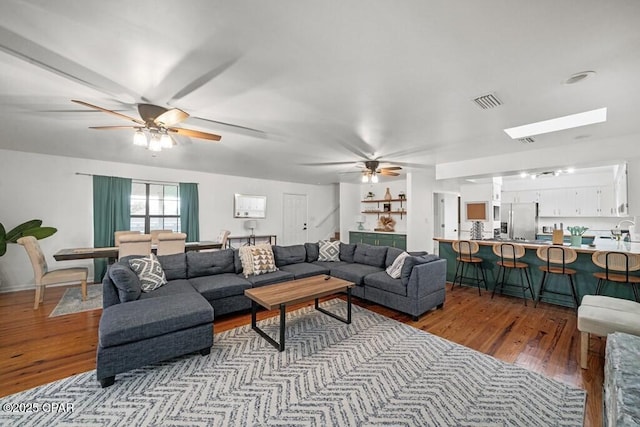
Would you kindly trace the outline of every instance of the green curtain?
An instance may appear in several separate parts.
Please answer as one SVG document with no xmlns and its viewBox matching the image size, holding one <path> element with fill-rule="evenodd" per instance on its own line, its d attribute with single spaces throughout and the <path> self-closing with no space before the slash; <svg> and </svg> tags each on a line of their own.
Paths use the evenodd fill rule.
<svg viewBox="0 0 640 427">
<path fill-rule="evenodd" d="M 198 186 L 196 183 L 179 183 L 180 209 L 181 231 L 187 234 L 186 242 L 194 242 L 199 241 L 199 209 Z"/>
<path fill-rule="evenodd" d="M 93 202 L 94 224 L 94 247 L 110 247 L 115 245 L 114 236 L 115 231 L 130 230 L 130 200 L 132 185 L 132 180 L 129 178 L 121 178 L 95 175 L 93 178 Z M 103 259 L 94 259 L 94 283 L 100 283 L 107 269 L 107 260 Z"/>
</svg>

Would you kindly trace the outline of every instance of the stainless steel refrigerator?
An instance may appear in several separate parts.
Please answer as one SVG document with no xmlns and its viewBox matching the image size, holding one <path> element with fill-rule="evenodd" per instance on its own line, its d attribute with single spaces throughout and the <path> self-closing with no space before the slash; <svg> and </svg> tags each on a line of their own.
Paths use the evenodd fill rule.
<svg viewBox="0 0 640 427">
<path fill-rule="evenodd" d="M 535 240 L 538 227 L 538 203 L 509 203 L 501 205 L 501 210 L 500 214 L 501 220 L 501 238 L 505 238 L 523 240 Z"/>
</svg>

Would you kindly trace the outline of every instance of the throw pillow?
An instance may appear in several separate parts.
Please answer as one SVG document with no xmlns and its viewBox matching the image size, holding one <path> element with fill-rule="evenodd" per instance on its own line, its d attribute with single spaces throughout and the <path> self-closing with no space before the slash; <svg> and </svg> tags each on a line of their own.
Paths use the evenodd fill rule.
<svg viewBox="0 0 640 427">
<path fill-rule="evenodd" d="M 129 261 L 131 268 L 138 276 L 140 283 L 142 292 L 149 292 L 158 288 L 167 283 L 165 274 L 160 263 L 153 253 L 149 257 L 133 259 Z"/>
<path fill-rule="evenodd" d="M 273 252 L 270 246 L 255 246 L 251 248 L 251 254 L 253 262 L 253 275 L 259 275 L 277 271 L 278 269 L 275 264 Z"/>
<path fill-rule="evenodd" d="M 339 260 L 347 262 L 352 263 L 354 262 L 354 255 L 356 248 L 356 244 L 346 244 L 341 242 L 339 246 L 340 246 Z"/>
<path fill-rule="evenodd" d="M 316 243 L 306 243 L 304 244 L 306 252 L 306 262 L 314 262 L 318 260 L 319 254 L 319 245 L 316 241 Z"/>
<path fill-rule="evenodd" d="M 108 275 L 118 290 L 118 295 L 120 302 L 136 301 L 140 296 L 141 292 L 141 286 L 140 281 L 136 273 L 127 265 L 116 263 L 111 266 L 108 271 Z"/>
<path fill-rule="evenodd" d="M 395 279 L 399 279 L 401 276 L 401 272 L 406 258 L 410 256 L 407 252 L 403 252 L 397 256 L 393 263 L 388 267 L 387 267 L 386 271 L 388 275 Z"/>
<path fill-rule="evenodd" d="M 242 267 L 242 272 L 244 276 L 248 278 L 249 276 L 253 275 L 253 262 L 251 250 L 251 246 L 243 246 L 239 248 L 239 256 L 241 261 Z"/>
<path fill-rule="evenodd" d="M 340 261 L 339 254 L 340 256 L 340 241 L 319 241 L 319 254 L 318 261 L 322 261 L 335 262 Z"/>
</svg>

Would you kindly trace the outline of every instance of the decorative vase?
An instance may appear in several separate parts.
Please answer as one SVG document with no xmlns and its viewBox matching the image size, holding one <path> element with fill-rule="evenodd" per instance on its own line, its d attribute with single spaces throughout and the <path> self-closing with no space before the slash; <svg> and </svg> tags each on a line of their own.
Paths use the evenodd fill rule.
<svg viewBox="0 0 640 427">
<path fill-rule="evenodd" d="M 387 200 L 392 200 L 392 195 L 391 195 L 389 187 L 386 188 L 386 194 L 385 192 L 384 199 Z"/>
<path fill-rule="evenodd" d="M 571 246 L 576 247 L 580 247 L 582 244 L 582 236 L 580 235 L 572 235 L 570 238 Z"/>
</svg>

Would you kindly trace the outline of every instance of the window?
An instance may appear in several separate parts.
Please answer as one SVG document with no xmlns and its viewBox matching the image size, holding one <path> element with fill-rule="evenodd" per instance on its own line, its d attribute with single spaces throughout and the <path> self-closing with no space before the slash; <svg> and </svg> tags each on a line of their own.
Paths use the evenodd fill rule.
<svg viewBox="0 0 640 427">
<path fill-rule="evenodd" d="M 175 232 L 180 232 L 180 211 L 179 184 L 159 184 L 139 182 L 133 182 L 131 196 L 131 217 L 130 230 L 134 230 L 148 234 L 152 230 L 171 230 Z"/>
</svg>

